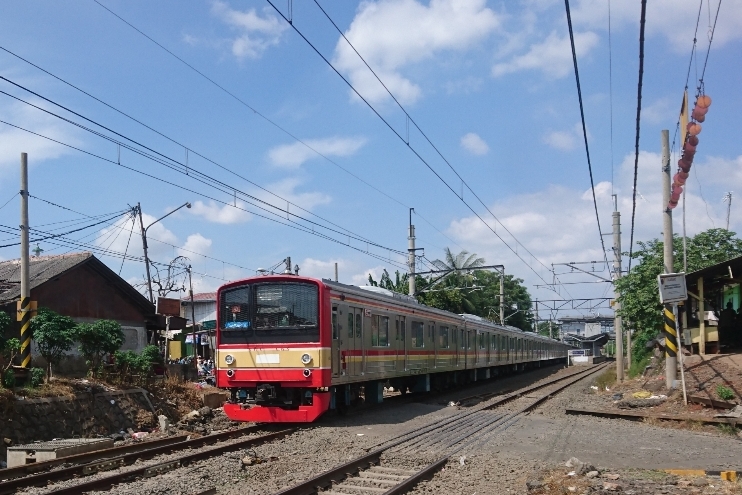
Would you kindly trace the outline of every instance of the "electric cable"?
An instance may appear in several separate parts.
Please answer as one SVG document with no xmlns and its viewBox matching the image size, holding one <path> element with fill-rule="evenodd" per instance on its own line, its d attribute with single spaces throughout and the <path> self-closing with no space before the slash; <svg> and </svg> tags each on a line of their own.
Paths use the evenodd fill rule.
<svg viewBox="0 0 742 495">
<path fill-rule="evenodd" d="M 645 21 L 646 23 L 646 6 L 647 0 L 641 0 L 641 7 L 639 49 L 639 70 L 637 96 L 636 131 L 635 142 L 635 154 L 632 197 L 632 210 L 630 236 L 630 245 L 627 274 L 630 274 L 633 255 L 633 243 L 635 224 L 636 201 L 639 153 L 641 105 L 643 77 L 644 61 Z"/>
<path fill-rule="evenodd" d="M 271 0 L 266 0 L 274 9 L 294 30 L 346 84 L 399 139 L 406 144 L 409 150 L 476 216 L 480 219 L 485 226 L 508 247 L 511 252 L 528 266 L 542 281 L 546 282 L 542 275 L 538 272 L 514 249 L 474 210 L 451 186 L 420 154 L 370 103 L 359 92 L 346 77 L 342 75 L 339 71 L 293 23 L 275 6 Z M 459 178 L 492 216 L 513 238 L 527 252 L 540 264 L 547 270 L 549 269 L 523 245 L 517 239 L 499 220 L 483 202 L 444 157 L 444 160 Z M 442 155 L 435 145 L 428 140 L 428 141 L 441 157 Z M 421 130 L 416 126 L 423 135 Z"/>
<path fill-rule="evenodd" d="M 570 41 L 577 89 L 580 112 L 584 141 L 589 173 L 592 196 L 597 224 L 600 238 L 600 242 L 603 254 L 606 264 L 608 264 L 607 256 L 599 217 L 595 189 L 587 136 L 586 124 L 578 68 L 571 15 L 569 3 L 569 0 L 565 0 L 565 4 Z"/>
<path fill-rule="evenodd" d="M 0 119 L 0 122 L 7 125 L 75 150 L 101 160 L 158 181 L 213 201 L 245 212 L 256 216 L 291 228 L 345 246 L 379 260 L 387 262 L 401 268 L 405 268 L 404 264 L 360 248 L 322 233 L 310 229 L 295 223 L 286 223 L 259 213 L 251 211 L 189 188 L 126 165 L 116 161 L 104 157 L 83 149 L 16 125 Z"/>
</svg>

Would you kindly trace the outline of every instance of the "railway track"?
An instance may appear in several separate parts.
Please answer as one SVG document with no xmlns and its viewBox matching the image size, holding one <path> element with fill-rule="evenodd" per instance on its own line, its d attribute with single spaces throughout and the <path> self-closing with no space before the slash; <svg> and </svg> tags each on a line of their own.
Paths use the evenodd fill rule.
<svg viewBox="0 0 742 495">
<path fill-rule="evenodd" d="M 188 440 L 186 436 L 181 436 L 124 447 L 113 448 L 44 462 L 33 465 L 36 474 L 22 476 L 29 470 L 12 468 L 2 473 L 4 481 L 0 482 L 0 495 L 14 493 L 19 489 L 34 486 L 42 486 L 78 477 L 89 476 L 105 471 L 121 468 L 142 459 L 150 459 L 154 457 L 179 451 L 188 452 L 164 462 L 153 464 L 80 483 L 68 488 L 56 489 L 54 493 L 80 494 L 86 491 L 107 489 L 116 484 L 142 476 L 147 477 L 154 476 L 197 460 L 215 456 L 227 452 L 264 443 L 291 433 L 294 429 L 286 429 L 221 445 L 209 446 L 244 436 L 264 428 L 264 426 L 252 426 Z M 39 472 L 37 471 L 69 463 L 73 465 L 50 471 Z"/>
<path fill-rule="evenodd" d="M 324 495 L 393 495 L 405 493 L 421 481 L 431 477 L 446 464 L 452 455 L 476 446 L 505 431 L 529 411 L 560 391 L 606 368 L 604 364 L 545 381 L 493 399 L 486 399 L 480 394 L 471 397 L 486 400 L 478 405 L 471 407 L 435 424 L 414 429 L 391 441 L 383 442 L 375 446 L 366 454 L 322 473 L 308 480 L 275 493 L 275 495 L 311 495 L 317 493 Z M 415 469 L 402 465 L 401 459 L 409 460 L 417 455 L 428 456 L 431 451 L 442 453 L 435 460 Z M 503 412 L 494 410 L 517 399 L 523 399 L 524 404 L 518 404 L 511 410 Z M 530 394 L 545 388 L 537 397 Z"/>
</svg>

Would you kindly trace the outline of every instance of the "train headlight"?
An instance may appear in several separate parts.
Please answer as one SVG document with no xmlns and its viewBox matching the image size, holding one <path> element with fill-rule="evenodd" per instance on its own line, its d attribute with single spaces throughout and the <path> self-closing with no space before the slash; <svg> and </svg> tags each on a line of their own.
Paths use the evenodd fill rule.
<svg viewBox="0 0 742 495">
<path fill-rule="evenodd" d="M 224 360 L 227 365 L 231 365 L 233 364 L 235 360 L 233 356 L 229 354 L 225 356 Z"/>
<path fill-rule="evenodd" d="M 312 361 L 312 357 L 308 354 L 304 353 L 301 358 L 301 362 L 306 365 L 307 365 Z"/>
</svg>

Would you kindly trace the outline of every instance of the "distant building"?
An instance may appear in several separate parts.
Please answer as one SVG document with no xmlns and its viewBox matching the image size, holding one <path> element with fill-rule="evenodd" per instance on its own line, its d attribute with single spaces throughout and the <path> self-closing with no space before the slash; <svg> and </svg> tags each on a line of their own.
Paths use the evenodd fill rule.
<svg viewBox="0 0 742 495">
<path fill-rule="evenodd" d="M 70 317 L 77 322 L 92 322 L 102 319 L 116 320 L 121 325 L 126 339 L 121 349 L 139 351 L 148 344 L 148 329 L 157 328 L 154 305 L 131 285 L 88 251 L 61 255 L 38 256 L 30 258 L 30 273 L 31 299 L 38 302 L 38 308 L 48 308 L 60 314 Z M 20 328 L 16 320 L 17 313 L 16 304 L 20 297 L 20 259 L 0 262 L 0 309 L 11 316 L 12 324 L 5 337 L 19 337 Z M 80 363 L 69 362 L 65 368 L 72 369 L 79 368 Z M 75 346 L 71 353 L 73 357 L 77 354 Z M 35 351 L 32 345 L 32 354 L 36 361 Z"/>
<path fill-rule="evenodd" d="M 561 325 L 561 330 L 563 334 L 571 334 L 583 337 L 591 337 L 602 334 L 613 332 L 614 320 L 614 316 L 606 316 L 598 315 L 596 316 L 574 317 L 563 317 L 558 319 Z"/>
<path fill-rule="evenodd" d="M 216 325 L 216 292 L 206 292 L 204 293 L 194 293 L 193 298 L 193 304 L 195 312 L 195 319 L 198 326 L 204 329 L 214 329 Z M 190 322 L 192 317 L 190 297 L 186 296 L 181 299 L 181 316 Z"/>
</svg>

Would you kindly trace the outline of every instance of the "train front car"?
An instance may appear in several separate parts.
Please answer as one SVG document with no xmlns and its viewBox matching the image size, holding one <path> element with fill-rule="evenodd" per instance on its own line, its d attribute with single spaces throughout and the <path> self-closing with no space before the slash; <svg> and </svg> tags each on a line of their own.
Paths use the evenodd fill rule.
<svg viewBox="0 0 742 495">
<path fill-rule="evenodd" d="M 328 290 L 319 280 L 289 275 L 272 275 L 252 278 L 224 285 L 218 290 L 216 379 L 217 387 L 230 390 L 230 397 L 224 408 L 225 415 L 237 421 L 276 422 L 312 422 L 330 407 L 331 364 L 330 305 Z"/>
</svg>

